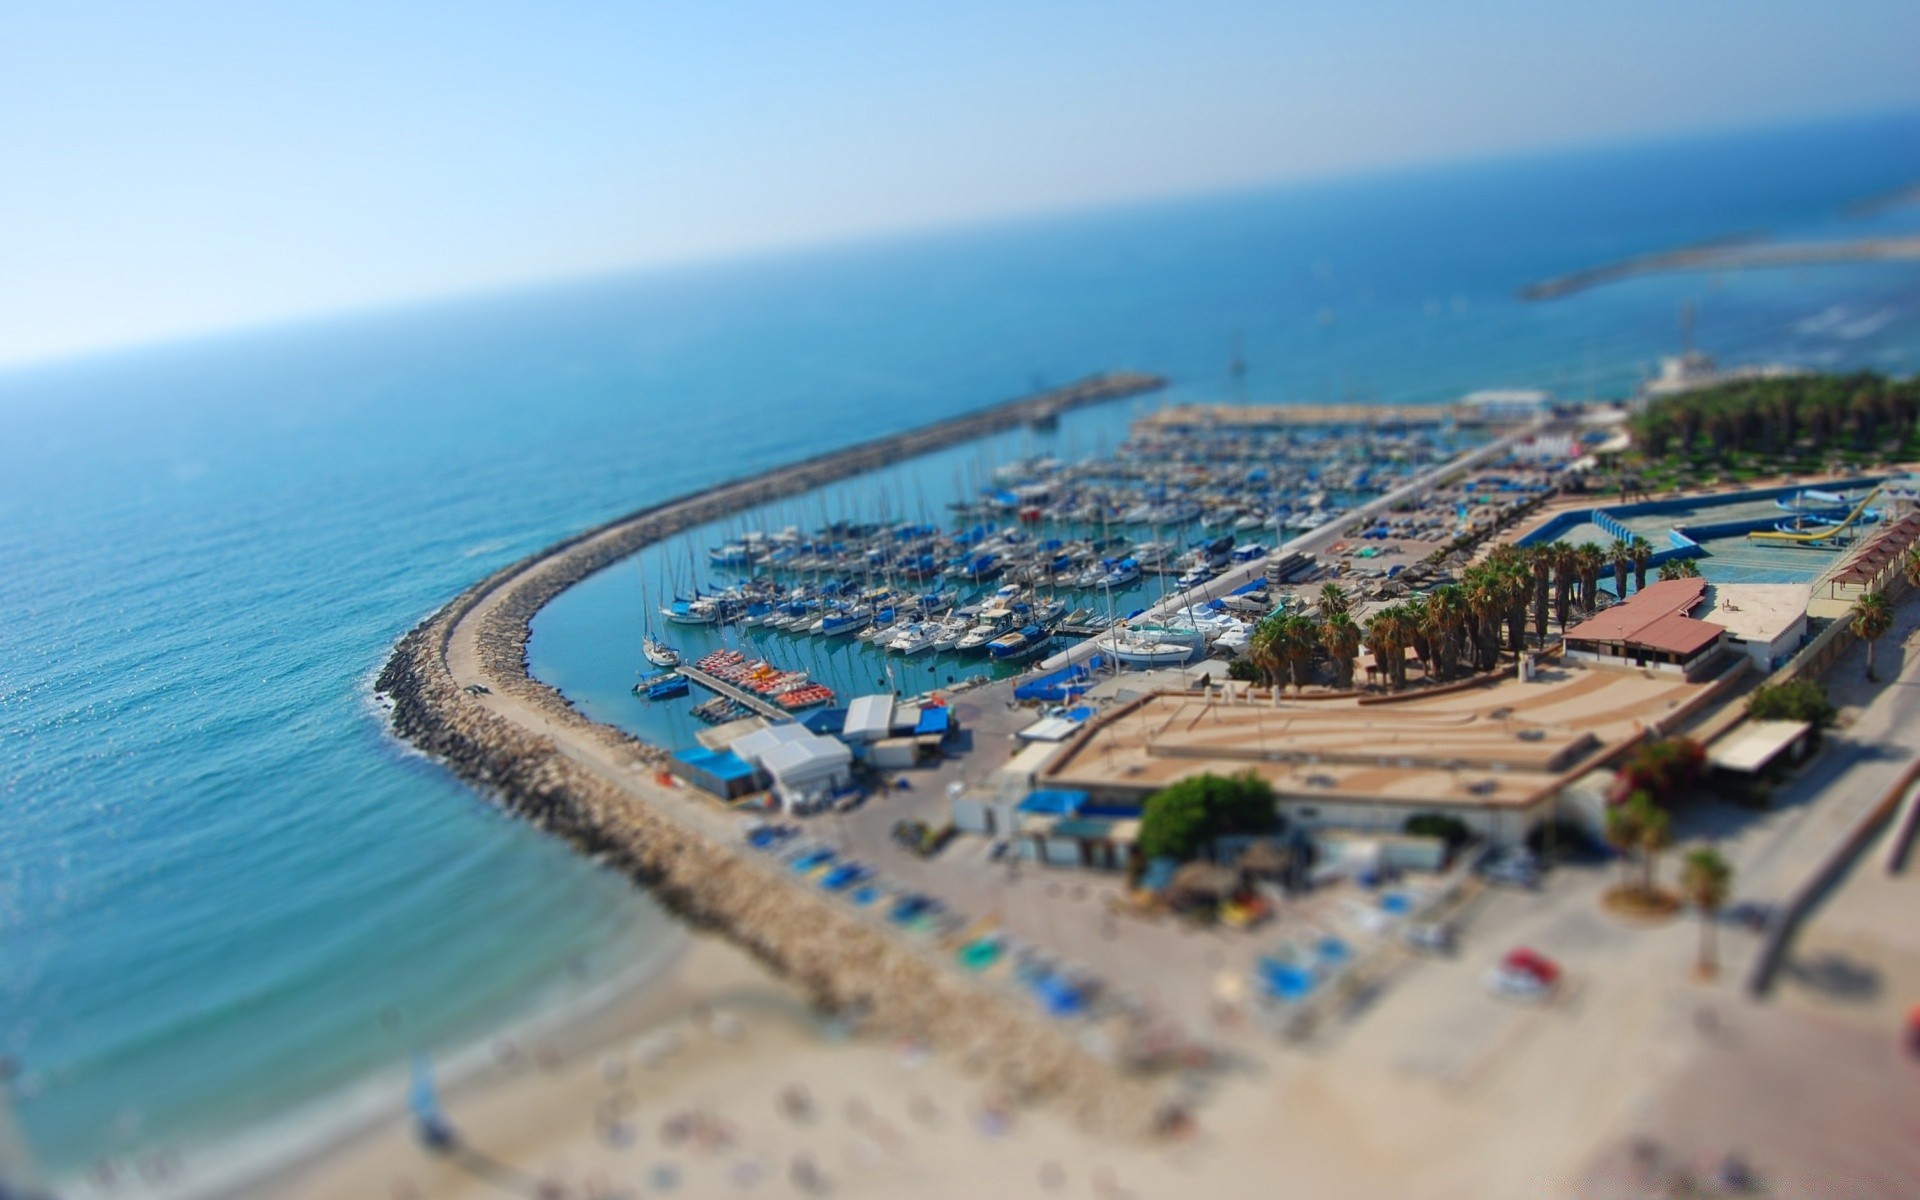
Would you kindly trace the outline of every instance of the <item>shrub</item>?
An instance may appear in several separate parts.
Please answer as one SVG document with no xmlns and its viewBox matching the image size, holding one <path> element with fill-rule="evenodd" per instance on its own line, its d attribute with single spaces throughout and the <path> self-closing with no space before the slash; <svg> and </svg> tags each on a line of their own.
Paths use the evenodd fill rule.
<svg viewBox="0 0 1920 1200">
<path fill-rule="evenodd" d="M 1227 674 L 1230 680 L 1254 683 L 1264 683 L 1264 678 L 1258 667 L 1247 657 L 1236 657 L 1229 662 Z"/>
<path fill-rule="evenodd" d="M 1465 821 L 1457 817 L 1443 814 L 1423 813 L 1410 816 L 1405 823 L 1403 829 L 1409 835 L 1441 838 L 1446 842 L 1450 853 L 1456 850 L 1470 839 L 1471 833 Z"/>
<path fill-rule="evenodd" d="M 1273 829 L 1278 818 L 1272 787 L 1250 771 L 1230 777 L 1206 774 L 1182 780 L 1150 796 L 1145 804 L 1137 846 L 1139 856 L 1146 859 L 1165 857 L 1183 860 L 1194 858 L 1203 847 L 1217 837 L 1238 834 L 1263 834 Z"/>
<path fill-rule="evenodd" d="M 1644 792 L 1655 806 L 1669 807 L 1699 779 L 1705 764 L 1705 749 L 1699 743 L 1687 738 L 1671 738 L 1646 743 L 1636 748 L 1618 770 L 1614 792 L 1615 800 L 1623 800 L 1638 792 Z"/>
<path fill-rule="evenodd" d="M 1821 684 L 1811 679 L 1795 679 L 1778 685 L 1760 685 L 1749 696 L 1746 712 L 1749 717 L 1758 720 L 1796 720 L 1810 722 L 1817 729 L 1830 726 L 1838 713 Z"/>
</svg>

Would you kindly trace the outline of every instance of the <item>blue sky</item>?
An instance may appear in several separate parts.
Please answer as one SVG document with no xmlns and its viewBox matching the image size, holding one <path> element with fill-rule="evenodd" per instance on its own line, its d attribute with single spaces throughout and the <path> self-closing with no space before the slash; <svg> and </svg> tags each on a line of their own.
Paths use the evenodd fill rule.
<svg viewBox="0 0 1920 1200">
<path fill-rule="evenodd" d="M 1910 0 L 1775 0 L 1298 4 L 1198 0 L 1164 3 L 570 3 L 133 4 L 0 2 L 0 364 L 596 272 L 1408 164 L 1920 104 L 1920 5 Z"/>
</svg>

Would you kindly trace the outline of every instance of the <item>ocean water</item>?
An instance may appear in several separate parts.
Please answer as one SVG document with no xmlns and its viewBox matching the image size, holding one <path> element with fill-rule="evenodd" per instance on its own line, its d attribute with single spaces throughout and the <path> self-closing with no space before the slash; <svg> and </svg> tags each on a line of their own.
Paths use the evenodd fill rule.
<svg viewBox="0 0 1920 1200">
<path fill-rule="evenodd" d="M 474 578 L 571 530 L 689 488 L 1114 366 L 1172 375 L 1171 399 L 1432 400 L 1480 387 L 1542 385 L 1571 396 L 1619 394 L 1679 344 L 1677 312 L 1694 305 L 1698 345 L 1730 362 L 1765 360 L 1910 372 L 1920 363 L 1920 267 L 1905 263 L 1638 279 L 1543 305 L 1514 298 L 1526 281 L 1623 255 L 1747 229 L 1822 235 L 1920 229 L 1913 208 L 1849 222 L 1842 205 L 1920 178 L 1920 117 L 1910 114 L 1297 186 L 620 278 L 241 335 L 0 374 L 0 791 L 0 1051 L 17 1065 L 11 1103 L 36 1152 L 56 1174 L 162 1147 L 230 1146 L 296 1109 L 315 1137 L 356 1086 L 388 1087 L 410 1048 L 449 1051 L 646 963 L 673 935 L 646 898 L 513 821 L 387 739 L 367 685 L 395 637 Z M 565 631 L 542 624 L 534 648 L 543 673 L 611 705 L 629 684 L 638 571 L 587 581 Z M 1130 410 L 1123 404 L 1063 422 L 1061 443 L 1111 445 Z M 899 477 L 899 495 L 936 490 L 954 463 Z M 1225 370 L 1237 338 L 1251 367 L 1241 386 Z"/>
</svg>

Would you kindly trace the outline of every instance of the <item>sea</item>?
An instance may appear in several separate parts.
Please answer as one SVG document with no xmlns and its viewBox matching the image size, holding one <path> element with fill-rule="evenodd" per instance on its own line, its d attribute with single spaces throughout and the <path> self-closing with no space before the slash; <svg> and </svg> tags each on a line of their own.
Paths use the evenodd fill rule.
<svg viewBox="0 0 1920 1200">
<path fill-rule="evenodd" d="M 1162 402 L 1444 401 L 1481 387 L 1543 387 L 1567 398 L 1623 396 L 1687 339 L 1727 364 L 1774 362 L 1908 374 L 1920 366 L 1920 263 L 1876 263 L 1636 278 L 1547 303 L 1517 298 L 1526 282 L 1636 253 L 1751 231 L 1808 238 L 1920 231 L 1920 209 L 1848 207 L 1920 180 L 1920 114 L 1905 112 L 1418 169 L 1054 216 L 591 280 L 124 351 L 0 372 L 0 1057 L 7 1107 L 44 1171 L 83 1190 L 111 1162 L 122 1193 L 182 1191 L 325 1144 L 366 1113 L 397 1105 L 415 1051 L 449 1062 L 494 1037 L 646 976 L 682 936 L 646 895 L 519 822 L 388 737 L 370 682 L 397 637 L 473 580 L 574 530 L 687 490 L 1114 367 L 1160 371 L 1173 381 L 1164 396 L 1075 413 L 1052 435 L 1018 433 L 886 473 L 897 511 L 938 500 L 990 463 L 1023 453 L 1092 453 L 1116 445 L 1133 415 Z M 633 698 L 641 588 L 661 565 L 613 567 L 536 626 L 536 669 L 606 711 Z M 846 492 L 822 512 L 868 504 Z"/>
</svg>

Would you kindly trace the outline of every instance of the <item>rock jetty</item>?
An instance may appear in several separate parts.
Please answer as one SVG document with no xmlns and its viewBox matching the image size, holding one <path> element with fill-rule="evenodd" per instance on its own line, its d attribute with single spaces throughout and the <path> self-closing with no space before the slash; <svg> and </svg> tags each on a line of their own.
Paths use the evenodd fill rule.
<svg viewBox="0 0 1920 1200">
<path fill-rule="evenodd" d="M 1158 390 L 1166 383 L 1157 376 L 1116 372 L 779 468 L 648 508 L 577 535 L 486 577 L 403 637 L 379 677 L 376 690 L 390 702 L 393 731 L 517 813 L 648 887 L 678 917 L 739 944 L 833 1011 L 848 1014 L 875 1035 L 918 1037 L 992 1079 L 1012 1095 L 1060 1103 L 1087 1127 L 1119 1135 L 1143 1132 L 1155 1119 L 1158 1087 L 1123 1067 L 1125 1030 L 1105 1031 L 1110 1049 L 1096 1055 L 1082 1040 L 1088 1031 L 1048 1021 L 1030 1000 L 967 976 L 945 955 L 796 882 L 765 859 L 746 853 L 718 808 L 655 780 L 666 753 L 612 727 L 591 721 L 526 669 L 532 615 L 568 586 L 640 549 L 691 527 L 914 456 L 1096 403 Z"/>
</svg>

